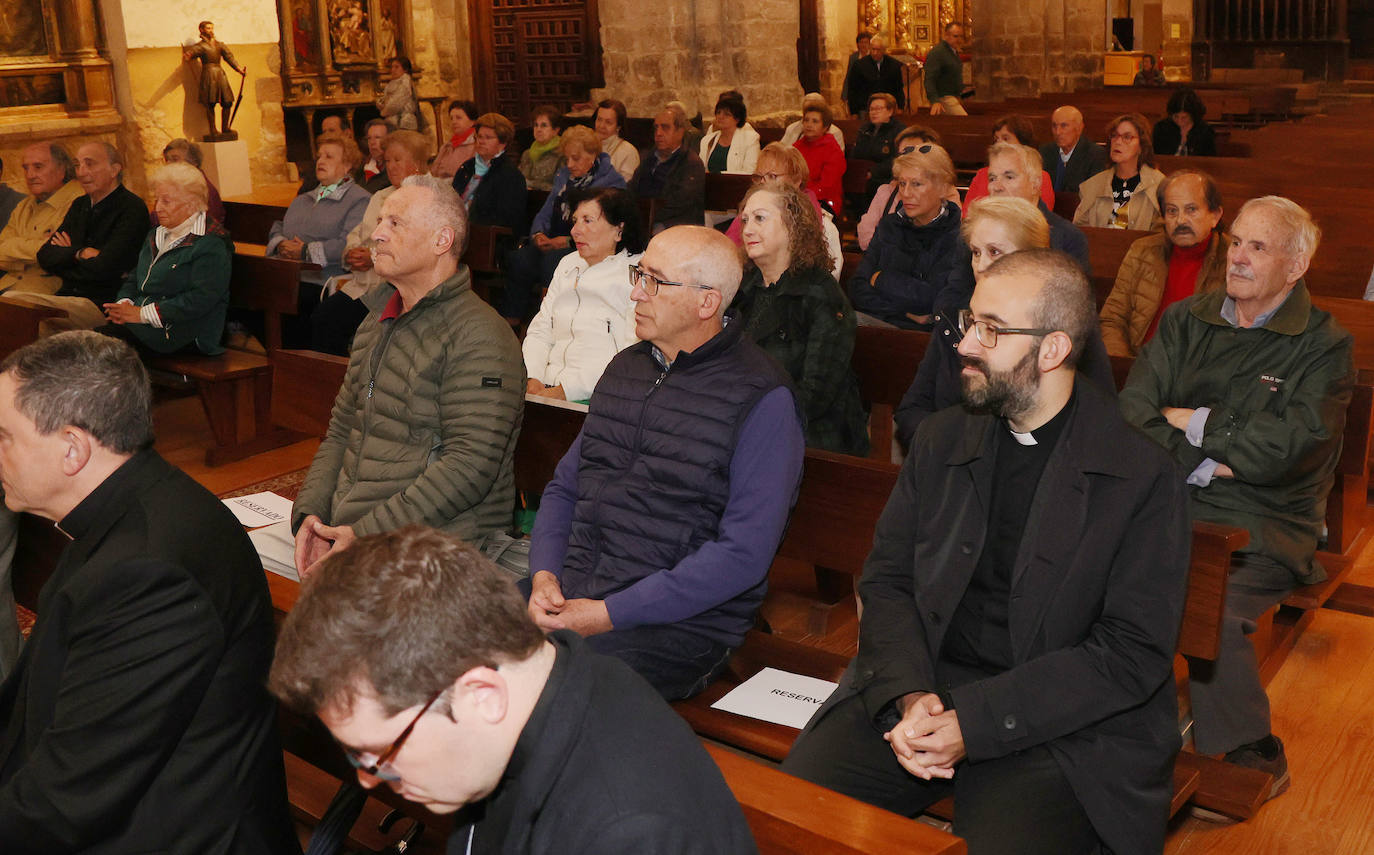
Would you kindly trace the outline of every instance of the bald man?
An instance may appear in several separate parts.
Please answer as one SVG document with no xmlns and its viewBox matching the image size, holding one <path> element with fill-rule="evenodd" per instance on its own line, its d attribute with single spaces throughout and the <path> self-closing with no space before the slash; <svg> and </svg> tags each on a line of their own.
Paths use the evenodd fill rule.
<svg viewBox="0 0 1374 855">
<path fill-rule="evenodd" d="M 1052 177 L 1055 192 L 1077 193 L 1080 182 L 1108 168 L 1104 149 L 1091 140 L 1083 137 L 1084 123 L 1081 112 L 1073 106 L 1066 105 L 1058 108 L 1052 114 L 1052 130 L 1053 142 L 1042 144 L 1039 149 L 1045 169 Z"/>
<path fill-rule="evenodd" d="M 683 225 L 665 230 L 650 242 L 639 264 L 630 267 L 638 342 L 612 359 L 592 394 L 585 424 L 543 494 L 530 549 L 529 612 L 543 630 L 571 629 L 586 637 L 590 648 L 622 659 L 671 701 L 696 694 L 722 669 L 751 626 L 765 590 L 767 571 L 780 540 L 800 481 L 804 441 L 797 401 L 784 370 L 745 335 L 737 322 L 725 327 L 722 318 L 742 279 L 741 261 L 732 241 L 713 229 Z"/>
</svg>

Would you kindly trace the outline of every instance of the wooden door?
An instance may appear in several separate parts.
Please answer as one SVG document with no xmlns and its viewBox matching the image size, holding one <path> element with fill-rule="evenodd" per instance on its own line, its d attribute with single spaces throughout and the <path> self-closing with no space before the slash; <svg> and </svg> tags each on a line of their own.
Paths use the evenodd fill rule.
<svg viewBox="0 0 1374 855">
<path fill-rule="evenodd" d="M 476 0 L 470 5 L 474 46 L 474 80 L 481 110 L 493 109 L 512 119 L 518 125 L 527 125 L 530 109 L 547 103 L 566 111 L 572 104 L 588 100 L 591 88 L 603 85 L 597 0 Z"/>
</svg>

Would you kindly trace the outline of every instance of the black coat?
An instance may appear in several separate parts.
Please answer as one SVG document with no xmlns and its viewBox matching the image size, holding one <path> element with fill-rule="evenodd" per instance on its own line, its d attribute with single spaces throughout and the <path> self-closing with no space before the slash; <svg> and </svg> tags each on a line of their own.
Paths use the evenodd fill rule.
<svg viewBox="0 0 1374 855">
<path fill-rule="evenodd" d="M 1013 568 L 1008 616 L 1013 666 L 1006 672 L 950 689 L 970 763 L 1044 744 L 1054 756 L 1101 839 L 1117 855 L 1156 855 L 1163 849 L 1172 785 L 1173 760 L 1180 746 L 1172 669 L 1185 595 L 1191 535 L 1183 474 L 1162 449 L 1125 423 L 1113 400 L 1082 378 L 1075 385 L 1076 406 L 1043 473 Z M 864 610 L 857 657 L 812 724 L 839 702 L 858 695 L 874 725 L 900 695 L 937 689 L 936 665 L 946 631 L 968 587 L 985 544 L 994 471 L 994 431 L 1007 429 L 1001 420 L 952 408 L 933 415 L 921 426 L 879 523 L 859 588 Z"/>
<path fill-rule="evenodd" d="M 908 315 L 924 316 L 948 308 L 958 308 L 959 294 L 947 290 L 959 256 L 960 209 L 958 205 L 945 200 L 943 215 L 925 226 L 916 225 L 900 209 L 881 220 L 858 269 L 848 284 L 848 293 L 855 309 L 902 328 L 911 329 L 924 327 Z"/>
<path fill-rule="evenodd" d="M 859 127 L 857 136 L 851 155 L 852 159 L 867 160 L 875 163 L 892 161 L 896 151 L 895 142 L 897 136 L 906 126 L 894 118 L 879 126 L 867 121 Z"/>
<path fill-rule="evenodd" d="M 1166 117 L 1155 124 L 1152 134 L 1153 149 L 1157 155 L 1167 156 L 1176 154 L 1182 141 L 1181 129 L 1171 118 Z M 1206 121 L 1197 121 L 1189 131 L 1187 139 L 1188 147 L 1187 156 L 1217 156 L 1215 132 Z"/>
<path fill-rule="evenodd" d="M 499 787 L 477 810 L 458 814 L 448 851 L 511 855 L 634 855 L 669 852 L 684 855 L 748 855 L 757 851 L 741 810 L 718 769 L 690 729 L 644 681 L 619 660 L 593 653 L 582 638 L 567 630 L 552 633 L 548 639 L 557 647 L 557 660 L 516 745 Z"/>
<path fill-rule="evenodd" d="M 510 229 L 515 236 L 522 236 L 528 233 L 528 192 L 523 175 L 508 151 L 495 158 L 474 193 L 474 197 L 469 207 L 470 220 L 474 225 L 503 226 Z M 454 189 L 461 195 L 475 174 L 476 156 L 461 165 L 452 182 Z"/>
<path fill-rule="evenodd" d="M 963 400 L 960 373 L 962 365 L 957 350 L 959 336 L 951 321 L 942 319 L 934 325 L 931 338 L 914 379 L 894 413 L 897 438 L 903 448 L 908 448 L 919 425 L 925 418 L 942 409 L 960 404 Z M 1099 325 L 1094 325 L 1078 365 L 1079 373 L 1096 382 L 1099 387 L 1115 400 L 1117 393 L 1111 360 L 1102 339 Z"/>
<path fill-rule="evenodd" d="M 861 58 L 854 63 L 852 71 L 849 77 L 848 104 L 850 112 L 856 114 L 867 110 L 869 98 L 874 94 L 884 92 L 895 97 L 899 109 L 905 108 L 906 100 L 902 74 L 902 63 L 890 56 L 884 56 L 881 65 L 869 55 Z"/>
<path fill-rule="evenodd" d="M 1055 192 L 1078 193 L 1079 186 L 1083 181 L 1107 168 L 1107 155 L 1105 150 L 1085 135 L 1080 138 L 1064 167 L 1064 173 L 1061 178 L 1058 173 L 1060 159 L 1059 148 L 1053 141 L 1040 146 L 1040 152 L 1045 170 L 1051 177 Z"/>
<path fill-rule="evenodd" d="M 11 855 L 65 852 L 281 855 L 300 852 L 289 818 L 275 704 L 264 687 L 274 644 L 273 612 L 261 563 L 242 527 L 215 497 L 149 449 L 129 459 L 62 520 L 61 529 L 72 538 L 40 595 L 37 624 L 14 672 L 0 690 L 0 850 Z"/>
<path fill-rule="evenodd" d="M 114 301 L 126 274 L 135 267 L 148 229 L 148 208 L 140 197 L 120 184 L 94 207 L 90 195 L 84 194 L 71 204 L 59 229 L 70 237 L 72 245 L 65 247 L 46 242 L 37 252 L 37 260 L 46 271 L 63 278 L 58 296 L 85 297 L 98 305 Z M 94 258 L 78 259 L 78 253 L 88 246 L 100 250 Z"/>
</svg>

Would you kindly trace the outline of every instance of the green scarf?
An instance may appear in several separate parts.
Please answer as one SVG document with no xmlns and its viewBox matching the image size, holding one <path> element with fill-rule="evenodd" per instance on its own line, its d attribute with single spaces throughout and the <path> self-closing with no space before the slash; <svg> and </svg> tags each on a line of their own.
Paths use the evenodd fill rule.
<svg viewBox="0 0 1374 855">
<path fill-rule="evenodd" d="M 536 140 L 531 145 L 528 150 L 532 163 L 538 162 L 543 156 L 549 152 L 557 149 L 561 143 L 561 135 L 555 135 L 547 143 L 541 143 Z"/>
</svg>

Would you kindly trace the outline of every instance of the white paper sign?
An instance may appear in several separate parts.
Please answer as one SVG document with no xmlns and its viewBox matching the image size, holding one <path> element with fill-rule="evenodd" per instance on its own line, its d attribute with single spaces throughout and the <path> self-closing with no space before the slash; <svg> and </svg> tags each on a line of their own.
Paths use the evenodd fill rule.
<svg viewBox="0 0 1374 855">
<path fill-rule="evenodd" d="M 266 570 L 296 581 L 300 581 L 294 562 L 294 538 L 290 529 L 290 522 L 288 520 L 251 531 L 247 534 L 256 548 Z"/>
<path fill-rule="evenodd" d="M 230 509 L 241 524 L 247 527 L 254 528 L 277 523 L 290 519 L 292 504 L 290 500 L 271 492 L 263 492 L 224 500 L 224 504 Z"/>
<path fill-rule="evenodd" d="M 765 668 L 713 704 L 714 708 L 799 729 L 805 725 L 838 685 L 837 683 L 771 668 Z"/>
</svg>

